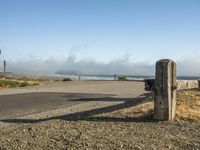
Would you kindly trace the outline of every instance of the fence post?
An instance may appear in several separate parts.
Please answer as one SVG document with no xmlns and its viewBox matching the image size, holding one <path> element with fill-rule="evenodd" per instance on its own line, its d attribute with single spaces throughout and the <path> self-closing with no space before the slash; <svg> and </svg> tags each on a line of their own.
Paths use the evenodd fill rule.
<svg viewBox="0 0 200 150">
<path fill-rule="evenodd" d="M 200 90 L 200 80 L 198 80 L 198 87 Z"/>
<path fill-rule="evenodd" d="M 176 63 L 171 60 L 167 59 L 162 59 L 164 60 L 161 60 L 156 63 L 156 76 L 155 80 L 154 99 L 154 118 L 157 120 L 173 120 L 174 116 L 175 116 L 176 104 Z"/>
</svg>

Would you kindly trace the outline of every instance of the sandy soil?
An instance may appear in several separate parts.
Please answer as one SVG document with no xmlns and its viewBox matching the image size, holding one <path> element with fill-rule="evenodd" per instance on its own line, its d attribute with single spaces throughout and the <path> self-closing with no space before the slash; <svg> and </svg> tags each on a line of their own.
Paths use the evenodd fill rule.
<svg viewBox="0 0 200 150">
<path fill-rule="evenodd" d="M 68 82 L 60 82 L 44 83 L 43 85 L 32 87 L 21 88 L 9 89 L 5 91 L 0 91 L 0 95 L 14 94 L 21 93 L 41 92 L 51 92 L 70 93 L 76 93 L 105 94 L 114 94 L 118 97 L 136 97 L 145 92 L 144 89 L 144 85 L 142 82 L 126 81 L 70 81 Z"/>
<path fill-rule="evenodd" d="M 1 87 L 0 86 L 0 90 L 4 90 L 9 88 Z"/>
<path fill-rule="evenodd" d="M 39 113 L 20 117 L 13 119 L 2 120 L 0 126 L 0 149 L 72 149 L 200 149 L 200 123 L 178 118 L 173 122 L 155 122 L 152 117 L 153 104 L 151 94 L 145 93 L 144 95 L 144 84 L 137 82 L 108 82 L 104 81 L 100 82 L 94 81 L 83 81 L 80 82 L 52 83 L 38 87 L 12 90 L 0 91 L 1 95 L 20 93 L 37 92 L 44 92 L 46 91 L 51 92 L 84 93 L 107 94 L 112 94 L 113 96 L 109 98 L 99 99 L 85 99 L 85 103 L 79 104 L 64 108 L 60 108 Z M 191 95 L 186 94 L 183 98 L 190 99 Z M 200 98 L 195 102 L 199 103 Z"/>
</svg>

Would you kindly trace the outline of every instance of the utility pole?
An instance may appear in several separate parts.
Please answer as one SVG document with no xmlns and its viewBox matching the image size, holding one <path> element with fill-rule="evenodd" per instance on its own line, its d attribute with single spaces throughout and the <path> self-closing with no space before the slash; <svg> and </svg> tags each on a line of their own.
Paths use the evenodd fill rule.
<svg viewBox="0 0 200 150">
<path fill-rule="evenodd" d="M 6 77 L 6 60 L 4 60 L 3 63 L 4 68 L 3 72 L 3 76 L 2 74 L 4 80 Z M 2 50 L 0 48 L 0 55 L 2 55 Z"/>
<path fill-rule="evenodd" d="M 6 79 L 6 60 L 4 60 L 4 79 Z"/>
<path fill-rule="evenodd" d="M 1 54 L 1 48 L 0 50 L 0 56 Z"/>
</svg>

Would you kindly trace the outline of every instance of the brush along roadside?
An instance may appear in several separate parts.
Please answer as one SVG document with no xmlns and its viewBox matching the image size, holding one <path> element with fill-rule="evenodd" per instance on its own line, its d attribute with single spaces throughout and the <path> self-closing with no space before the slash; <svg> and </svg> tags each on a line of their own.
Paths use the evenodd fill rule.
<svg viewBox="0 0 200 150">
<path fill-rule="evenodd" d="M 10 80 L 6 79 L 4 80 L 0 80 L 0 87 L 5 87 L 10 88 L 15 87 L 19 87 L 34 86 L 39 85 L 39 82 L 27 81 L 14 80 Z"/>
<path fill-rule="evenodd" d="M 186 91 L 182 91 L 178 92 L 177 97 L 177 106 L 176 113 L 177 119 L 188 121 L 196 122 L 200 122 L 200 90 L 184 90 Z"/>
</svg>

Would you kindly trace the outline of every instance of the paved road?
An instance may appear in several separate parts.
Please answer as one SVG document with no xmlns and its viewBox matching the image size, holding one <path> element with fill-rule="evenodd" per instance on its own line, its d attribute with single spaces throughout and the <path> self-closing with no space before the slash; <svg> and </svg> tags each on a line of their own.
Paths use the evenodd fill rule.
<svg viewBox="0 0 200 150">
<path fill-rule="evenodd" d="M 81 82 L 75 82 L 65 83 L 61 82 L 56 83 L 52 83 L 39 87 L 28 88 L 16 89 L 4 90 L 0 90 L 0 120 L 4 119 L 13 118 L 30 114 L 58 108 L 62 107 L 66 107 L 86 102 L 87 101 L 81 99 L 97 98 L 110 97 L 114 96 L 120 98 L 133 98 L 138 96 L 144 93 L 144 88 L 143 83 L 135 82 L 119 82 L 89 81 L 83 81 Z"/>
<path fill-rule="evenodd" d="M 81 103 L 86 102 L 85 99 L 96 98 L 100 98 L 107 97 L 110 95 L 96 94 L 90 94 L 66 93 L 49 93 L 43 92 L 45 93 L 26 93 L 22 94 L 6 95 L 1 95 L 0 98 L 0 120 L 4 119 L 13 118 L 19 116 L 27 115 L 30 114 L 54 109 L 63 107 L 67 107 Z"/>
</svg>

